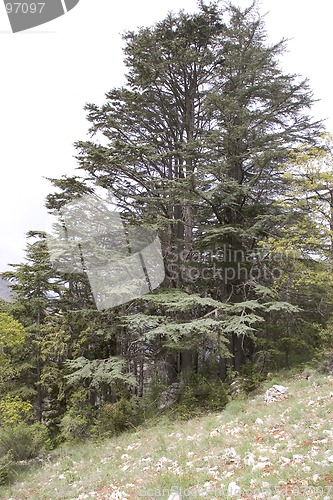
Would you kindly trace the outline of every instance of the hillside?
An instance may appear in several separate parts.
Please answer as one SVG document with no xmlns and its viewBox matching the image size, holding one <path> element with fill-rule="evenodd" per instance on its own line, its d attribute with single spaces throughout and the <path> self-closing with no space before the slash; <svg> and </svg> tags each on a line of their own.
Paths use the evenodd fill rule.
<svg viewBox="0 0 333 500">
<path fill-rule="evenodd" d="M 310 377 L 303 373 L 288 378 L 270 379 L 256 395 L 248 399 L 240 397 L 229 403 L 225 411 L 184 422 L 162 422 L 154 428 L 147 428 L 97 443 L 90 442 L 77 445 L 67 445 L 54 451 L 47 457 L 26 465 L 22 464 L 17 476 L 17 482 L 10 487 L 0 489 L 0 498 L 13 500 L 32 499 L 125 499 L 150 498 L 176 499 L 205 497 L 211 500 L 231 496 L 236 499 L 248 499 L 271 498 L 275 500 L 288 498 L 329 500 L 333 498 L 333 375 L 326 375 L 313 372 Z M 266 392 L 277 384 L 277 388 Z"/>
</svg>

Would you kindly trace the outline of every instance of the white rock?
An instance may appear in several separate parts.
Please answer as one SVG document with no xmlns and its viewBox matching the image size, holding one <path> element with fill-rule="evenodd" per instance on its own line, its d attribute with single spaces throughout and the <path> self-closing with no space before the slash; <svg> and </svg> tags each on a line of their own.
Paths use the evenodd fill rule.
<svg viewBox="0 0 333 500">
<path fill-rule="evenodd" d="M 235 449 L 231 447 L 232 448 L 226 448 L 224 454 L 223 453 L 223 458 L 228 461 L 238 461 L 240 458 L 238 454 L 236 453 Z"/>
<path fill-rule="evenodd" d="M 273 388 L 279 392 L 283 394 L 287 391 L 287 388 L 285 386 L 279 385 L 273 385 Z"/>
<path fill-rule="evenodd" d="M 204 483 L 204 488 L 210 490 L 213 488 L 213 484 L 212 486 L 211 482 L 208 481 Z"/>
<path fill-rule="evenodd" d="M 178 493 L 171 493 L 173 494 L 169 495 L 168 500 L 181 500 L 181 498 Z"/>
<path fill-rule="evenodd" d="M 260 425 L 262 425 L 264 423 L 262 419 L 258 418 L 257 418 L 255 422 L 255 424 Z"/>
<path fill-rule="evenodd" d="M 228 496 L 236 496 L 240 494 L 241 492 L 241 488 L 234 482 L 230 482 L 228 486 L 228 488 L 227 492 Z"/>
<path fill-rule="evenodd" d="M 333 455 L 332 455 L 328 457 L 327 460 L 328 462 L 333 463 Z"/>
<path fill-rule="evenodd" d="M 255 462 L 255 457 L 253 453 L 250 453 L 246 456 L 248 457 L 245 457 L 243 461 L 244 461 L 245 465 L 252 466 L 254 466 Z"/>
<path fill-rule="evenodd" d="M 266 462 L 260 462 L 258 463 L 252 467 L 252 469 L 253 471 L 260 470 L 266 467 L 266 465 L 270 465 Z"/>
<path fill-rule="evenodd" d="M 283 399 L 286 393 L 288 388 L 284 386 L 280 385 L 273 385 L 272 388 L 268 389 L 265 394 L 264 396 L 264 400 L 268 403 L 274 402 Z"/>
</svg>

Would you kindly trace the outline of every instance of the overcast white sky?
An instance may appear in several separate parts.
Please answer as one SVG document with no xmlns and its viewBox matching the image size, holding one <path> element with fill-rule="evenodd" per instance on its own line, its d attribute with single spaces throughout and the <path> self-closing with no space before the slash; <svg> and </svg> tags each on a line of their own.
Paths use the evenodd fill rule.
<svg viewBox="0 0 333 500">
<path fill-rule="evenodd" d="M 182 8 L 188 11 L 196 10 L 196 0 L 123 0 L 119 2 L 108 0 L 80 0 L 79 4 L 68 14 L 38 28 L 12 35 L 4 6 L 0 5 L 0 39 L 2 59 L 2 75 L 0 89 L 1 169 L 0 226 L 1 233 L 0 248 L 0 271 L 5 270 L 8 263 L 20 263 L 24 257 L 25 233 L 31 229 L 49 229 L 50 225 L 44 205 L 45 196 L 50 192 L 50 185 L 43 177 L 59 177 L 63 174 L 73 173 L 75 166 L 73 141 L 85 139 L 88 126 L 83 109 L 85 102 L 103 103 L 105 92 L 124 83 L 124 72 L 121 34 L 124 30 L 152 24 L 162 19 L 170 10 L 177 11 Z M 268 12 L 266 23 L 271 41 L 278 41 L 281 37 L 293 38 L 288 45 L 289 51 L 282 60 L 284 69 L 308 77 L 316 97 L 321 100 L 314 109 L 315 118 L 327 118 L 327 129 L 333 132 L 333 101 L 331 80 L 333 3 L 326 0 L 307 2 L 303 0 L 262 0 L 262 12 Z M 249 5 L 250 0 L 234 0 L 241 6 Z"/>
</svg>

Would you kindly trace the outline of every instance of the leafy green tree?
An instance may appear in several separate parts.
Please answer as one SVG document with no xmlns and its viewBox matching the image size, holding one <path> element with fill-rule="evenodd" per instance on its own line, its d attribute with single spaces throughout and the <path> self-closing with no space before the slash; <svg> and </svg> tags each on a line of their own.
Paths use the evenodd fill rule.
<svg viewBox="0 0 333 500">
<path fill-rule="evenodd" d="M 302 312 L 298 317 L 290 317 L 287 323 L 281 315 L 270 329 L 271 333 L 265 336 L 272 350 L 284 352 L 285 361 L 288 365 L 291 358 L 313 355 L 316 349 L 320 348 L 325 340 L 322 333 L 332 313 L 332 236 L 333 218 L 332 137 L 325 133 L 316 147 L 301 146 L 297 152 L 293 152 L 285 165 L 283 178 L 285 183 L 285 189 L 274 202 L 279 211 L 275 226 L 270 232 L 269 237 L 262 241 L 263 252 L 267 255 L 280 255 L 279 267 L 282 273 L 273 280 L 273 287 L 278 295 L 283 299 L 298 305 Z"/>
<path fill-rule="evenodd" d="M 2 398 L 9 394 L 15 387 L 15 383 L 14 383 L 19 371 L 17 364 L 18 360 L 26 342 L 26 336 L 24 327 L 21 323 L 5 312 L 0 312 L 0 362 L 1 366 L 0 383 L 0 394 Z"/>
<path fill-rule="evenodd" d="M 6 348 L 9 347 L 9 348 L 19 346 L 23 344 L 25 340 L 25 334 L 23 325 L 7 314 L 5 313 L 0 313 L 0 352 L 1 360 L 6 354 Z"/>
</svg>

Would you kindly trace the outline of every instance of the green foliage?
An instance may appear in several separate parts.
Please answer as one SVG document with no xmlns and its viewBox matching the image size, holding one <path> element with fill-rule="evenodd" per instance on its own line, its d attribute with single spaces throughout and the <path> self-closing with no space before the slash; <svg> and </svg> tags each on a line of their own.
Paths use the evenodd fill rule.
<svg viewBox="0 0 333 500">
<path fill-rule="evenodd" d="M 6 348 L 14 348 L 22 345 L 25 341 L 25 333 L 23 325 L 18 321 L 13 318 L 5 312 L 0 312 L 0 361 L 4 355 L 4 353 Z"/>
<path fill-rule="evenodd" d="M 33 406 L 28 402 L 23 400 L 17 396 L 6 395 L 0 402 L 0 422 L 2 426 L 11 425 L 15 425 L 21 422 L 31 420 L 33 415 Z"/>
<path fill-rule="evenodd" d="M 181 418 L 186 420 L 198 414 L 199 409 L 197 399 L 195 392 L 195 388 L 191 385 L 186 385 L 182 388 L 181 395 L 181 400 L 177 407 L 177 414 Z"/>
<path fill-rule="evenodd" d="M 68 403 L 66 412 L 61 420 L 60 427 L 61 435 L 63 439 L 68 440 L 78 439 L 81 440 L 89 437 L 91 428 L 95 420 L 96 414 L 96 410 L 89 400 L 89 394 L 87 389 L 81 388 L 73 393 Z"/>
<path fill-rule="evenodd" d="M 51 447 L 51 443 L 48 435 L 48 431 L 45 425 L 39 423 L 29 424 L 25 422 L 21 422 L 14 425 L 8 425 L 0 427 L 0 456 L 3 456 L 10 452 L 14 460 L 17 461 L 30 459 L 36 457 L 42 452 L 49 450 Z"/>
<path fill-rule="evenodd" d="M 318 353 L 316 357 L 316 368 L 317 368 L 319 372 L 330 375 L 333 374 L 333 357 L 332 342 L 331 344 L 330 349 L 324 352 L 325 353 L 322 352 Z"/>
<path fill-rule="evenodd" d="M 259 373 L 257 368 L 254 363 L 248 361 L 242 366 L 241 375 L 239 379 L 240 384 L 240 388 L 247 394 L 248 394 L 258 388 L 261 382 L 263 382 L 265 378 L 262 374 Z"/>
<path fill-rule="evenodd" d="M 207 397 L 206 406 L 209 411 L 220 411 L 224 409 L 229 400 L 228 396 L 228 392 L 226 384 L 221 381 L 216 381 L 212 382 L 209 382 L 209 389 L 207 393 Z"/>
<path fill-rule="evenodd" d="M 167 383 L 159 378 L 156 374 L 151 377 L 151 380 L 147 389 L 143 394 L 142 397 L 136 399 L 136 411 L 138 415 L 137 421 L 148 421 L 158 415 L 159 411 L 158 407 L 159 405 L 161 394 L 163 391 L 167 389 Z"/>
<path fill-rule="evenodd" d="M 228 392 L 226 384 L 218 380 L 211 380 L 202 375 L 190 373 L 182 383 L 180 404 L 177 407 L 177 412 L 182 418 L 186 419 L 197 414 L 201 411 L 221 411 L 226 405 L 228 401 Z"/>
<path fill-rule="evenodd" d="M 135 402 L 124 398 L 121 398 L 120 400 L 114 403 L 104 403 L 99 410 L 97 419 L 94 428 L 94 432 L 97 432 L 101 436 L 116 435 L 128 429 L 133 428 L 135 421 Z"/>
<path fill-rule="evenodd" d="M 95 389 L 101 386 L 101 384 L 106 384 L 111 385 L 112 383 L 120 381 L 129 385 L 135 385 L 135 379 L 133 375 L 124 372 L 125 362 L 124 360 L 116 357 L 100 360 L 101 359 L 89 360 L 83 357 L 81 357 L 74 360 L 68 360 L 65 365 L 74 372 L 66 376 L 69 385 L 77 385 L 83 382 L 88 382 L 90 387 Z"/>
<path fill-rule="evenodd" d="M 0 456 L 0 485 L 4 485 L 5 484 L 9 481 L 10 475 L 11 472 L 14 464 L 13 456 L 11 452 L 10 450 L 2 456 Z"/>
</svg>

